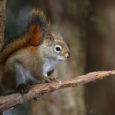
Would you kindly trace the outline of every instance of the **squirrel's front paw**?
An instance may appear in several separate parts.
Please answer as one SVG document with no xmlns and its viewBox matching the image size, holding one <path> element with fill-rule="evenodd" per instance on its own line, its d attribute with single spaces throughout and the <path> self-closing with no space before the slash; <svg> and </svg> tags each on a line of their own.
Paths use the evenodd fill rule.
<svg viewBox="0 0 115 115">
<path fill-rule="evenodd" d="M 52 81 L 56 80 L 56 77 L 52 76 L 49 76 L 50 81 Z"/>
<path fill-rule="evenodd" d="M 44 79 L 46 83 L 48 83 L 52 81 L 56 80 L 56 78 L 52 76 L 48 76 L 50 77 L 45 77 L 45 79 Z"/>
<path fill-rule="evenodd" d="M 17 87 L 17 91 L 21 93 L 22 94 L 27 93 L 29 91 L 30 87 L 30 85 L 28 84 L 21 84 Z"/>
</svg>

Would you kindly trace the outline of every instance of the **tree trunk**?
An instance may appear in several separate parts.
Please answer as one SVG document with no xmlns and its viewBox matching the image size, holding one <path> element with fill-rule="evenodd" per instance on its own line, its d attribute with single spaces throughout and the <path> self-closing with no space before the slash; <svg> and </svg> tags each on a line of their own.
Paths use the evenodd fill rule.
<svg viewBox="0 0 115 115">
<path fill-rule="evenodd" d="M 4 36 L 5 22 L 6 8 L 6 0 L 0 0 L 0 50 L 2 48 L 3 44 Z M 0 113 L 0 115 L 2 115 L 2 113 Z"/>
</svg>

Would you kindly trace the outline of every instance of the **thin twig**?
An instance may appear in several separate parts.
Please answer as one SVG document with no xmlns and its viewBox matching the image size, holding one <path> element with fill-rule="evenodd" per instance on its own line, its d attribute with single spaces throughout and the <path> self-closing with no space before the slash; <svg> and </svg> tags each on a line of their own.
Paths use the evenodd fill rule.
<svg viewBox="0 0 115 115">
<path fill-rule="evenodd" d="M 111 71 L 101 71 L 88 73 L 88 74 L 76 77 L 74 79 L 68 80 L 60 80 L 49 83 L 44 83 L 35 85 L 31 87 L 30 91 L 26 94 L 22 95 L 19 93 L 9 94 L 11 95 L 5 96 L 1 96 L 0 99 L 0 112 L 4 112 L 3 111 L 14 107 L 19 104 L 21 104 L 29 100 L 49 92 L 51 92 L 55 91 L 59 89 L 71 87 L 76 87 L 80 85 L 86 84 L 86 83 L 95 81 L 99 79 L 104 79 L 102 78 L 107 77 L 111 75 L 115 75 L 115 70 Z"/>
</svg>

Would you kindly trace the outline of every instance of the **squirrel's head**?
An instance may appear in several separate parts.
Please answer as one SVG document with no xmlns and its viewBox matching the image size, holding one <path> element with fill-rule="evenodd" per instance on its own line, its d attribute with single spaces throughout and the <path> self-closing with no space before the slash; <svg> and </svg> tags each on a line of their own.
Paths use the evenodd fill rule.
<svg viewBox="0 0 115 115">
<path fill-rule="evenodd" d="M 67 60 L 70 56 L 70 52 L 68 47 L 66 43 L 64 42 L 62 37 L 61 34 L 52 32 L 53 33 L 47 34 L 46 34 L 44 42 L 45 45 L 42 46 L 46 46 L 44 48 L 44 53 L 45 57 L 59 61 L 63 61 Z"/>
<path fill-rule="evenodd" d="M 37 45 L 38 47 L 38 51 L 39 49 L 40 44 L 42 47 L 40 48 L 42 52 L 43 57 L 57 60 L 58 61 L 62 61 L 67 60 L 70 56 L 69 49 L 65 42 L 64 42 L 62 37 L 59 33 L 51 32 L 47 22 L 43 12 L 40 10 L 35 10 L 35 8 L 32 12 L 31 17 L 32 17 L 30 21 L 29 33 L 31 33 L 28 35 L 31 35 L 29 42 L 29 44 L 36 47 Z"/>
</svg>

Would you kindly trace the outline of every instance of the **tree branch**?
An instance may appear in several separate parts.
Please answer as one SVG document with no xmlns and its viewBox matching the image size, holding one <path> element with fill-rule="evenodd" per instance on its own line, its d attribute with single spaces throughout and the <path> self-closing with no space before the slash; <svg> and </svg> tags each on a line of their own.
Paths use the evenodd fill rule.
<svg viewBox="0 0 115 115">
<path fill-rule="evenodd" d="M 5 24 L 5 19 L 6 5 L 6 0 L 0 0 L 0 50 L 2 47 L 4 38 L 4 34 Z"/>
<path fill-rule="evenodd" d="M 11 95 L 5 96 L 1 96 L 0 99 L 0 112 L 4 112 L 2 111 L 12 108 L 14 108 L 16 105 L 21 104 L 27 101 L 36 97 L 38 97 L 46 93 L 56 91 L 56 90 L 70 87 L 76 87 L 80 85 L 86 84 L 86 83 L 95 81 L 99 79 L 104 79 L 102 78 L 107 77 L 111 75 L 115 75 L 115 70 L 111 71 L 106 71 L 92 72 L 85 75 L 79 76 L 74 78 L 70 80 L 60 80 L 49 83 L 44 83 L 35 85 L 31 87 L 30 91 L 26 94 L 22 95 L 19 93 L 9 94 Z"/>
</svg>

